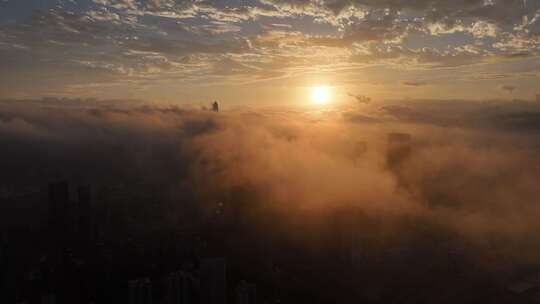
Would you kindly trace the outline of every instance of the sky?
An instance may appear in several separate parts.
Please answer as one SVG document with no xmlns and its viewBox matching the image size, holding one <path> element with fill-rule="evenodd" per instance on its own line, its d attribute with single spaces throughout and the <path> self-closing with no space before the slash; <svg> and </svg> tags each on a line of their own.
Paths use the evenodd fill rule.
<svg viewBox="0 0 540 304">
<path fill-rule="evenodd" d="M 115 99 L 140 99 L 182 104 L 204 104 L 216 100 L 229 105 L 298 105 L 309 101 L 310 86 L 328 86 L 333 103 L 348 102 L 358 97 L 367 96 L 373 99 L 461 99 L 474 100 L 497 99 L 537 99 L 540 70 L 540 1 L 534 0 L 293 0 L 189 1 L 185 0 L 0 0 L 0 98 L 26 99 L 48 97 Z"/>
</svg>

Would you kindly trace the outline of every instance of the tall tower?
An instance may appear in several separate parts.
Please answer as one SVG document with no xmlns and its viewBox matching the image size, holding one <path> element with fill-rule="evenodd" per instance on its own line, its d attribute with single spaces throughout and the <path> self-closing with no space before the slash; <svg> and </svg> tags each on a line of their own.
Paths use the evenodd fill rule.
<svg viewBox="0 0 540 304">
<path fill-rule="evenodd" d="M 200 269 L 201 291 L 201 304 L 226 304 L 226 262 L 225 258 L 209 258 L 202 260 Z"/>
<path fill-rule="evenodd" d="M 187 304 L 191 303 L 191 294 L 190 294 L 192 283 L 192 278 L 186 273 L 181 271 L 170 273 L 167 279 L 167 304 Z"/>
<path fill-rule="evenodd" d="M 69 213 L 69 187 L 66 181 L 57 182 L 49 184 L 48 189 L 48 219 L 49 231 L 54 241 L 61 242 L 66 240 L 66 233 L 68 229 Z"/>
<path fill-rule="evenodd" d="M 77 228 L 79 236 L 78 238 L 83 242 L 90 241 L 94 235 L 93 215 L 91 188 L 88 184 L 83 186 L 79 186 L 77 190 L 78 199 L 77 206 L 76 214 L 75 214 L 77 221 Z"/>
<path fill-rule="evenodd" d="M 152 286 L 151 282 L 149 278 L 144 279 L 136 280 L 129 281 L 128 285 L 129 293 L 129 299 L 128 304 L 153 304 Z"/>
<path fill-rule="evenodd" d="M 245 281 L 241 281 L 236 290 L 236 304 L 256 304 L 256 285 L 253 283 L 249 283 Z"/>
</svg>

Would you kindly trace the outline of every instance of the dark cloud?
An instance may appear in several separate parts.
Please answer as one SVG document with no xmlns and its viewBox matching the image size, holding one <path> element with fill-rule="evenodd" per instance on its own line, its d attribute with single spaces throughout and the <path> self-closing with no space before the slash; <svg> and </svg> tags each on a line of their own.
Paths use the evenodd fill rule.
<svg viewBox="0 0 540 304">
<path fill-rule="evenodd" d="M 371 98 L 367 96 L 363 95 L 357 95 L 350 93 L 348 93 L 349 96 L 355 99 L 358 103 L 363 104 L 367 104 L 371 102 Z"/>
<path fill-rule="evenodd" d="M 351 56 L 352 61 L 360 63 L 370 63 L 385 62 L 393 65 L 414 66 L 418 68 L 440 68 L 459 67 L 468 65 L 485 63 L 487 60 L 492 59 L 492 54 L 484 50 L 471 46 L 446 50 L 441 50 L 434 48 L 413 49 L 400 46 L 382 46 L 372 45 Z"/>
<path fill-rule="evenodd" d="M 412 87 L 424 86 L 428 85 L 428 83 L 424 81 L 402 81 L 402 84 L 406 86 L 414 86 Z"/>
<path fill-rule="evenodd" d="M 539 105 L 533 102 L 520 100 L 515 100 L 511 102 L 499 100 L 488 100 L 480 102 L 473 102 L 466 100 L 430 100 L 414 101 L 405 101 L 387 102 L 383 107 L 383 111 L 403 122 L 426 124 L 443 127 L 458 128 L 499 129 L 514 130 L 512 123 L 507 123 L 509 118 L 514 117 L 518 120 L 521 116 L 530 122 L 526 123 L 532 126 L 536 123 L 529 120 L 534 120 L 534 113 L 540 111 Z M 535 131 L 537 128 L 532 128 L 528 131 Z"/>
<path fill-rule="evenodd" d="M 498 115 L 492 118 L 495 124 L 503 129 L 508 129 L 525 132 L 540 131 L 540 112 L 516 112 L 514 113 L 510 113 Z"/>
<path fill-rule="evenodd" d="M 500 85 L 499 88 L 500 89 L 507 92 L 512 93 L 516 90 L 516 87 L 511 85 Z"/>
<path fill-rule="evenodd" d="M 382 17 L 378 16 L 374 16 L 372 17 L 368 15 L 364 20 L 356 22 L 346 28 L 345 32 L 342 39 L 350 44 L 354 43 L 371 42 L 401 42 L 414 27 L 415 22 L 398 20 L 396 15 L 392 14 L 387 14 Z"/>
<path fill-rule="evenodd" d="M 427 22 L 440 22 L 445 24 L 451 26 L 461 19 L 467 18 L 471 18 L 493 22 L 513 25 L 513 23 L 520 20 L 522 16 L 535 11 L 538 7 L 538 4 L 531 1 L 511 0 L 496 0 L 487 2 L 483 0 L 461 1 L 455 1 L 451 2 L 443 1 L 426 0 L 420 1 L 396 1 L 392 0 L 378 1 L 365 0 L 351 1 L 324 1 L 320 2 L 305 0 L 280 0 L 276 1 L 268 1 L 279 7 L 288 7 L 308 13 L 315 11 L 315 8 L 325 10 L 333 14 L 339 15 L 351 7 L 363 10 L 385 10 L 392 13 L 412 11 L 423 14 Z"/>
</svg>

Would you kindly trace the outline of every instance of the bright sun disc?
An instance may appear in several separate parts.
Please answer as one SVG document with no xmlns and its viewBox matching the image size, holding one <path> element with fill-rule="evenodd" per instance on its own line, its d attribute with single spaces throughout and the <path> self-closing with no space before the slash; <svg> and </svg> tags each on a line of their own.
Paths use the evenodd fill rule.
<svg viewBox="0 0 540 304">
<path fill-rule="evenodd" d="M 317 86 L 311 88 L 311 97 L 313 102 L 320 105 L 328 103 L 330 96 L 330 88 L 327 86 Z"/>
</svg>

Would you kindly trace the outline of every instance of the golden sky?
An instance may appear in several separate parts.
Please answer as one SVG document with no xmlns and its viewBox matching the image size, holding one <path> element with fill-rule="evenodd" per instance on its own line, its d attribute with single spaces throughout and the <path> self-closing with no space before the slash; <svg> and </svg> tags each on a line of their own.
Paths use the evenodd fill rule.
<svg viewBox="0 0 540 304">
<path fill-rule="evenodd" d="M 314 86 L 328 86 L 331 102 L 348 102 L 358 96 L 368 96 L 374 99 L 515 99 L 535 99 L 540 92 L 538 85 L 540 70 L 540 2 L 536 0 L 461 0 L 451 1 L 429 0 L 333 0 L 329 1 L 295 0 L 199 1 L 177 0 L 0 0 L 0 98 L 80 97 L 144 99 L 177 103 L 203 104 L 216 99 L 232 105 L 279 104 L 296 104 L 309 102 Z"/>
</svg>

